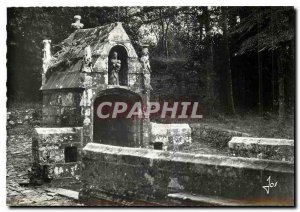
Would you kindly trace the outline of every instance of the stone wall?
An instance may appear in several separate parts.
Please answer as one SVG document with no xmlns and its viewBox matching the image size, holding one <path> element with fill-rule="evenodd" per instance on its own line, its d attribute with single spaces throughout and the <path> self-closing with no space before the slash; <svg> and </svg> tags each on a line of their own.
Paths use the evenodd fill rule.
<svg viewBox="0 0 300 212">
<path fill-rule="evenodd" d="M 201 96 L 199 78 L 196 71 L 190 69 L 186 67 L 186 61 L 180 61 L 166 62 L 155 60 L 150 60 L 152 70 L 151 79 L 151 85 L 153 89 L 151 92 L 151 101 L 171 101 L 169 100 L 178 101 L 201 101 Z"/>
<path fill-rule="evenodd" d="M 82 183 L 82 189 L 80 193 L 81 200 L 86 201 L 94 199 L 107 199 L 111 200 L 123 198 L 152 202 L 163 205 L 168 205 L 172 204 L 168 198 L 168 194 L 181 193 L 210 196 L 216 196 L 250 202 L 264 205 L 268 202 L 278 206 L 284 202 L 293 205 L 294 201 L 294 163 L 242 158 L 207 155 L 201 155 L 136 148 L 120 147 L 89 143 L 83 148 Z M 271 176 L 272 182 L 277 181 L 276 187 L 271 188 L 268 195 L 266 191 L 262 186 L 268 185 L 267 179 Z"/>
<path fill-rule="evenodd" d="M 51 91 L 43 91 L 43 106 L 42 110 L 43 122 L 43 126 L 48 127 L 65 127 L 82 126 L 82 120 L 81 109 L 79 105 L 82 94 L 82 91 L 70 90 L 55 90 Z"/>
<path fill-rule="evenodd" d="M 190 125 L 192 132 L 192 141 L 195 142 L 202 142 L 207 143 L 213 146 L 222 148 L 228 146 L 228 142 L 230 141 L 232 137 L 237 136 L 241 136 L 246 137 L 250 136 L 249 134 L 231 130 L 224 129 L 216 127 L 206 124 L 190 124 Z"/>
</svg>

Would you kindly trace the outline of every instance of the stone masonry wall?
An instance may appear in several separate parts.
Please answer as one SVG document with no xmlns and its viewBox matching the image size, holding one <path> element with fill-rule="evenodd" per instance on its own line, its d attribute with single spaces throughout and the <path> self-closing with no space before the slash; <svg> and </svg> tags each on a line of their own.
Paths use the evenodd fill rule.
<svg viewBox="0 0 300 212">
<path fill-rule="evenodd" d="M 198 92 L 201 90 L 198 76 L 196 71 L 187 68 L 185 62 L 180 61 L 168 62 L 164 62 L 155 60 L 151 60 L 150 62 L 152 70 L 151 79 L 151 85 L 153 89 L 151 92 L 151 101 L 171 101 L 169 100 L 178 101 L 201 101 L 201 92 Z"/>
<path fill-rule="evenodd" d="M 198 195 L 217 196 L 227 198 L 257 202 L 262 204 L 266 201 L 276 204 L 280 204 L 280 200 L 294 204 L 294 163 L 244 158 L 206 155 L 197 155 L 193 154 L 136 148 L 120 147 L 91 143 L 86 145 L 83 150 L 82 181 L 82 189 L 80 193 L 81 200 L 102 199 L 108 199 L 112 200 L 122 198 L 132 199 L 158 203 L 158 204 L 167 205 L 171 204 L 166 195 L 173 193 L 185 193 Z M 271 176 L 272 181 L 277 181 L 277 186 L 271 189 L 269 194 L 261 187 L 269 184 L 267 180 Z"/>
<path fill-rule="evenodd" d="M 43 121 L 43 126 L 51 127 L 55 126 L 56 127 L 65 127 L 82 126 L 82 118 L 80 105 L 79 105 L 82 93 L 83 92 L 71 90 L 73 91 L 63 90 L 59 91 L 53 90 L 54 91 L 43 92 L 43 107 L 42 111 Z"/>
</svg>

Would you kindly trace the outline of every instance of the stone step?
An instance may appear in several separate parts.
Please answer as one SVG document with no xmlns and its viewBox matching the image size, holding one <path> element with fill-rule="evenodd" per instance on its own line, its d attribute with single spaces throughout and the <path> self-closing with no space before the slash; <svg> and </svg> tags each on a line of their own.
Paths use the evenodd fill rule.
<svg viewBox="0 0 300 212">
<path fill-rule="evenodd" d="M 233 200 L 217 197 L 211 197 L 200 195 L 196 195 L 185 193 L 171 193 L 173 194 L 168 194 L 168 197 L 172 203 L 173 202 L 176 205 L 190 205 L 188 204 L 194 205 L 192 206 L 198 205 L 207 206 L 205 205 L 214 206 L 243 206 Z"/>
<path fill-rule="evenodd" d="M 265 159 L 273 160 L 288 161 L 294 161 L 294 140 L 285 139 L 265 138 L 242 137 L 233 137 L 228 144 L 230 151 L 231 156 L 246 157 Z"/>
<path fill-rule="evenodd" d="M 173 204 L 176 205 L 182 205 L 189 206 L 187 205 L 196 206 L 269 206 L 267 205 L 274 206 L 284 206 L 293 205 L 293 202 L 282 200 L 271 201 L 267 200 L 261 201 L 242 200 L 230 199 L 217 196 L 210 196 L 198 195 L 186 193 L 170 193 L 172 194 L 168 194 L 168 197 Z"/>
<path fill-rule="evenodd" d="M 45 190 L 52 193 L 60 195 L 66 197 L 73 199 L 78 200 L 79 194 L 79 192 L 74 191 L 61 188 L 46 188 Z"/>
</svg>

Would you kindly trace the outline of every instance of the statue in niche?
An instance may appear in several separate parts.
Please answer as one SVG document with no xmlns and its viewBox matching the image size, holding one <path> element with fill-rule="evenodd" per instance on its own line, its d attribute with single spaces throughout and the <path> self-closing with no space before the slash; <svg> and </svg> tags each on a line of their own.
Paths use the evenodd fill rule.
<svg viewBox="0 0 300 212">
<path fill-rule="evenodd" d="M 110 70 L 111 70 L 111 74 L 109 80 L 109 84 L 114 85 L 119 85 L 119 72 L 121 68 L 121 62 L 122 61 L 118 60 L 117 56 L 118 56 L 117 52 L 113 52 L 113 55 L 110 61 L 111 65 Z"/>
<path fill-rule="evenodd" d="M 142 51 L 142 55 L 140 59 L 143 71 L 144 77 L 144 84 L 146 89 L 149 90 L 149 89 L 152 90 L 151 83 L 150 85 L 151 71 L 149 59 L 149 52 L 147 47 L 144 47 Z"/>
</svg>

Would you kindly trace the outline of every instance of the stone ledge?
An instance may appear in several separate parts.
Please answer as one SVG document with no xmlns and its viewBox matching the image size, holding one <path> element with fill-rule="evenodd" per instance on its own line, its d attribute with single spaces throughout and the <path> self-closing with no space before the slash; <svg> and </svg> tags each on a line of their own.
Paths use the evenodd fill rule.
<svg viewBox="0 0 300 212">
<path fill-rule="evenodd" d="M 264 201 L 257 202 L 253 202 L 245 200 L 238 200 L 225 198 L 214 196 L 210 196 L 196 195 L 184 193 L 174 193 L 170 194 L 167 195 L 170 199 L 170 200 L 175 202 L 175 205 L 185 205 L 187 204 L 191 205 L 191 204 L 199 206 L 249 206 L 281 206 L 292 206 L 294 205 L 293 201 L 288 200 L 290 199 L 284 200 L 278 200 L 274 201 L 267 199 Z"/>
<path fill-rule="evenodd" d="M 228 144 L 230 150 L 230 154 L 234 156 L 247 157 L 251 157 L 265 159 L 273 160 L 290 161 L 294 161 L 294 140 L 283 139 L 263 138 L 238 137 L 233 137 Z"/>
<path fill-rule="evenodd" d="M 53 193 L 58 194 L 62 196 L 77 200 L 79 199 L 78 196 L 79 196 L 79 192 L 66 189 L 60 188 L 45 188 L 45 190 Z"/>
<path fill-rule="evenodd" d="M 226 199 L 232 199 L 240 201 L 248 200 L 252 200 L 251 205 L 261 202 L 267 199 L 275 203 L 279 199 L 286 199 L 293 204 L 294 198 L 294 164 L 290 162 L 275 161 L 249 158 L 194 154 L 137 148 L 121 147 L 93 143 L 89 143 L 83 148 L 82 183 L 81 196 L 88 199 L 101 197 L 102 191 L 126 198 L 128 197 L 145 201 L 170 204 L 168 194 L 173 193 L 178 193 L 193 194 L 205 197 L 214 196 Z M 270 177 L 272 177 L 272 182 L 278 182 L 276 188 L 274 187 L 268 194 L 262 186 L 266 186 Z"/>
<path fill-rule="evenodd" d="M 232 146 L 232 148 L 234 144 L 242 144 L 243 146 L 246 145 L 256 144 L 261 145 L 266 145 L 283 146 L 294 146 L 294 140 L 284 139 L 266 138 L 262 138 L 244 137 L 233 137 L 229 143 L 229 147 Z"/>
<path fill-rule="evenodd" d="M 82 130 L 82 127 L 65 127 L 53 128 L 49 128 L 41 127 L 39 128 L 35 128 L 37 134 L 69 134 L 78 133 L 78 131 Z"/>
<path fill-rule="evenodd" d="M 116 156 L 127 156 L 142 157 L 150 159 L 165 160 L 177 162 L 182 162 L 189 163 L 210 165 L 217 166 L 241 168 L 245 168 L 258 170 L 273 171 L 278 171 L 278 167 L 280 167 L 280 171 L 288 173 L 294 173 L 294 164 L 290 162 L 278 161 L 265 160 L 254 158 L 231 157 L 225 156 L 196 154 L 176 152 L 139 148 L 121 147 L 101 144 L 95 143 L 88 143 L 83 149 L 83 153 L 85 158 L 93 158 L 93 153 L 103 153 Z"/>
</svg>

